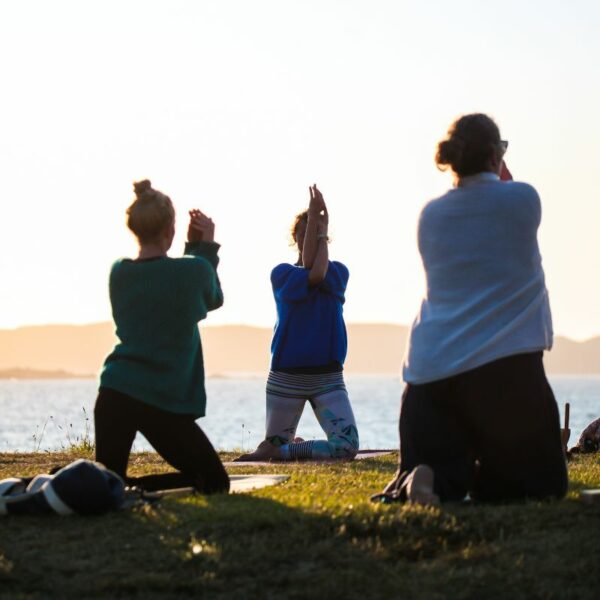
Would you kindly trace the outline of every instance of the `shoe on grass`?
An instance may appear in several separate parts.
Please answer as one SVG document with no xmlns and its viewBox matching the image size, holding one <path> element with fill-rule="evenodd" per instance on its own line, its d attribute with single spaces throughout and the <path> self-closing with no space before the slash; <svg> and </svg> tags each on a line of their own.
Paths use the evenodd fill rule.
<svg viewBox="0 0 600 600">
<path fill-rule="evenodd" d="M 274 445 L 269 440 L 265 440 L 260 443 L 255 451 L 251 453 L 244 454 L 234 459 L 234 462 L 256 462 L 276 460 L 282 460 L 281 452 L 280 448 Z"/>
</svg>

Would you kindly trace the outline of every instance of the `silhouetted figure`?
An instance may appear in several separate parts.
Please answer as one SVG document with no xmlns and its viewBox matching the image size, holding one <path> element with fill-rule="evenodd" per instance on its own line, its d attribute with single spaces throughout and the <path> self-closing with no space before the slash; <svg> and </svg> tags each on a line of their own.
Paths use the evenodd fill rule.
<svg viewBox="0 0 600 600">
<path fill-rule="evenodd" d="M 536 235 L 541 217 L 540 199 L 535 189 L 526 183 L 500 180 L 499 174 L 509 180 L 503 157 L 508 143 L 501 140 L 497 125 L 484 114 L 472 114 L 459 118 L 450 128 L 447 139 L 439 143 L 435 162 L 442 170 L 450 166 L 456 178 L 455 188 L 426 204 L 421 213 L 418 228 L 418 242 L 426 276 L 427 290 L 419 313 L 412 326 L 403 371 L 406 384 L 400 414 L 400 468 L 394 480 L 374 500 L 388 501 L 406 499 L 424 504 L 463 499 L 467 493 L 475 500 L 496 501 L 530 498 L 563 497 L 568 486 L 556 401 L 544 373 L 542 351 L 551 347 L 553 337 L 550 308 Z"/>
<path fill-rule="evenodd" d="M 140 251 L 136 259 L 120 259 L 114 263 L 110 276 L 110 299 L 119 342 L 106 360 L 100 378 L 100 388 L 94 411 L 97 461 L 125 478 L 130 451 L 136 434 L 139 430 L 163 458 L 180 473 L 151 476 L 127 480 L 146 489 L 192 486 L 204 493 L 228 492 L 229 478 L 217 454 L 195 420 L 204 415 L 206 402 L 203 360 L 198 324 L 208 312 L 222 306 L 223 297 L 217 273 L 219 245 L 214 242 L 214 223 L 199 210 L 191 210 L 185 256 L 178 258 L 167 257 L 175 232 L 175 212 L 171 200 L 145 180 L 134 184 L 136 199 L 127 211 L 129 227 L 138 239 Z"/>
<path fill-rule="evenodd" d="M 358 432 L 343 378 L 343 366 L 347 349 L 346 330 L 343 317 L 343 307 L 349 272 L 345 265 L 328 259 L 328 212 L 322 195 L 315 185 L 310 188 L 310 204 L 308 210 L 296 216 L 291 235 L 300 252 L 296 265 L 283 263 L 272 270 L 271 280 L 277 311 L 277 322 L 272 343 L 272 362 L 266 388 L 266 438 L 254 452 L 238 457 L 239 461 L 347 458 L 355 458 L 359 445 Z M 306 441 L 295 438 L 296 430 L 306 402 L 309 401 L 321 426 L 327 435 L 327 440 L 314 440 Z"/>
</svg>

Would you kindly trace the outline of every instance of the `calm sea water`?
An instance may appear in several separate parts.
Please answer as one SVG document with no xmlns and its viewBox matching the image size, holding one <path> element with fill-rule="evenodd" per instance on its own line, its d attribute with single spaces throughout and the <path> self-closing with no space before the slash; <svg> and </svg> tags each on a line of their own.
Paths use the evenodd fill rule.
<svg viewBox="0 0 600 600">
<path fill-rule="evenodd" d="M 55 450 L 77 442 L 87 434 L 93 437 L 93 407 L 98 383 L 91 380 L 2 380 L 0 384 L 0 452 L 15 451 Z M 218 449 L 252 449 L 263 439 L 265 411 L 264 392 L 264 378 L 229 378 L 207 380 L 208 415 L 198 422 Z M 397 425 L 402 384 L 398 378 L 377 376 L 348 376 L 346 380 L 355 414 L 363 448 L 395 448 L 399 445 Z M 600 417 L 600 377 L 559 376 L 550 378 L 562 415 L 565 402 L 571 403 L 571 444 L 575 443 L 583 428 L 594 419 Z M 322 433 L 308 404 L 298 429 L 298 435 L 308 439 L 321 438 Z M 135 450 L 149 449 L 149 443 L 139 434 L 134 445 Z"/>
</svg>

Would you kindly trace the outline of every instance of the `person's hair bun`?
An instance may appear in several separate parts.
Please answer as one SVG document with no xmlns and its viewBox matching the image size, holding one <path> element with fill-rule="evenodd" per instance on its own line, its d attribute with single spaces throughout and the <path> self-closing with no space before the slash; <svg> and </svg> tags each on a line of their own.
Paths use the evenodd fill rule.
<svg viewBox="0 0 600 600">
<path fill-rule="evenodd" d="M 142 243 L 158 239 L 168 227 L 174 224 L 175 213 L 173 205 L 169 197 L 152 187 L 150 180 L 147 179 L 133 183 L 136 198 L 127 210 L 127 225 Z"/>
<path fill-rule="evenodd" d="M 460 163 L 464 150 L 464 142 L 456 137 L 451 137 L 450 139 L 439 142 L 436 162 L 440 165 L 451 165 Z"/>
<path fill-rule="evenodd" d="M 138 198 L 142 196 L 146 192 L 152 189 L 151 181 L 147 179 L 133 183 L 135 193 Z"/>
<path fill-rule="evenodd" d="M 491 159 L 501 160 L 500 150 L 500 132 L 495 122 L 487 115 L 480 113 L 475 113 L 460 117 L 450 127 L 447 138 L 438 144 L 435 160 L 441 171 L 450 166 L 454 173 L 460 177 L 472 175 L 489 170 Z"/>
</svg>

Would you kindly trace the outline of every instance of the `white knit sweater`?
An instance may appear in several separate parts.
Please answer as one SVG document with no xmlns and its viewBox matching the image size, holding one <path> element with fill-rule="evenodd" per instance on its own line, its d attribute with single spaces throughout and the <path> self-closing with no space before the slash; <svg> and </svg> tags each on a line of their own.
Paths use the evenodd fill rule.
<svg viewBox="0 0 600 600">
<path fill-rule="evenodd" d="M 461 373 L 506 356 L 551 348 L 553 336 L 551 316 L 542 263 L 537 241 L 537 232 L 541 218 L 540 199 L 535 189 L 526 183 L 503 182 L 493 173 L 481 173 L 461 180 L 459 186 L 427 204 L 422 211 L 419 222 L 418 241 L 426 275 L 427 291 L 413 325 L 406 350 L 403 373 L 405 381 L 416 384 L 430 382 Z"/>
</svg>

